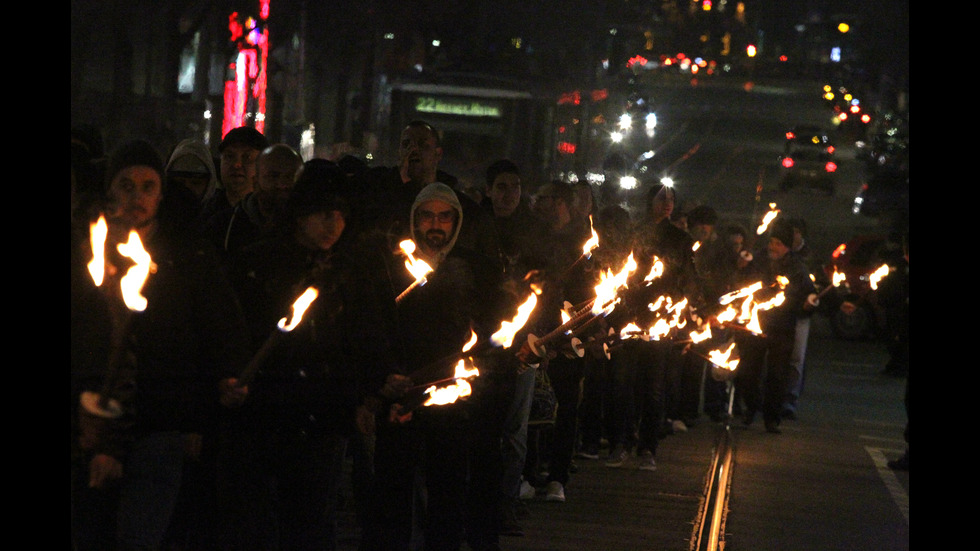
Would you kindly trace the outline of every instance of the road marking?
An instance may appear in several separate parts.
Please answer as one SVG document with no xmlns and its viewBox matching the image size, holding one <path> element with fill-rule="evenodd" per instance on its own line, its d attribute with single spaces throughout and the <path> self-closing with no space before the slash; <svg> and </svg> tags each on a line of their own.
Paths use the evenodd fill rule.
<svg viewBox="0 0 980 551">
<path fill-rule="evenodd" d="M 885 448 L 865 447 L 876 466 L 879 475 L 882 479 L 892 498 L 900 510 L 907 523 L 909 522 L 909 496 L 895 474 L 887 465 L 887 460 L 884 454 Z M 886 450 L 900 455 L 904 450 Z"/>
<path fill-rule="evenodd" d="M 905 423 L 890 422 L 886 421 L 863 419 L 858 418 L 854 418 L 853 420 L 855 424 L 862 425 L 868 425 L 885 428 L 900 427 L 900 428 L 905 426 Z"/>
<path fill-rule="evenodd" d="M 859 435 L 859 438 L 865 440 L 876 441 L 882 443 L 881 445 L 891 444 L 898 445 L 904 445 L 904 440 L 894 437 L 882 437 L 866 435 Z"/>
<path fill-rule="evenodd" d="M 839 379 L 843 379 L 855 381 L 872 381 L 877 379 L 880 377 L 868 375 L 842 374 L 844 373 L 832 373 L 831 376 Z"/>
<path fill-rule="evenodd" d="M 851 367 L 872 368 L 877 366 L 877 363 L 859 362 L 846 361 L 840 360 L 831 360 L 823 362 L 829 366 L 838 367 Z"/>
</svg>

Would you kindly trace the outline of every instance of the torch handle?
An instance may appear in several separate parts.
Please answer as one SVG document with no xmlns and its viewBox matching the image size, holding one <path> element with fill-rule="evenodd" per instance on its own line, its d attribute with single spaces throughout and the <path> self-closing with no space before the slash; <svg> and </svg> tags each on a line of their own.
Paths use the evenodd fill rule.
<svg viewBox="0 0 980 551">
<path fill-rule="evenodd" d="M 533 341 L 532 348 L 539 346 L 544 346 L 571 331 L 574 337 L 574 331 L 579 330 L 594 319 L 598 318 L 601 314 L 593 314 L 590 307 L 584 307 L 576 311 L 569 320 L 559 326 L 541 337 L 535 337 Z"/>
<path fill-rule="evenodd" d="M 268 358 L 279 343 L 281 339 L 282 332 L 278 330 L 273 330 L 247 365 L 239 375 L 237 380 L 236 387 L 241 388 L 246 386 L 253 380 Z"/>
<path fill-rule="evenodd" d="M 98 400 L 98 406 L 103 409 L 109 408 L 112 400 L 112 394 L 120 376 L 120 371 L 123 367 L 127 353 L 127 342 L 131 329 L 133 314 L 122 302 L 120 297 L 119 301 L 110 299 L 109 307 L 112 314 L 111 346 L 105 375 Z"/>
<path fill-rule="evenodd" d="M 838 286 L 832 284 L 827 286 L 822 290 L 820 292 L 817 296 L 818 299 L 823 297 L 824 296 L 832 290 L 836 289 Z"/>
<path fill-rule="evenodd" d="M 475 357 L 488 351 L 494 347 L 493 343 L 489 341 L 482 341 L 466 351 L 462 351 L 445 356 L 422 367 L 414 371 L 407 376 L 413 381 L 426 380 L 437 373 L 441 370 L 446 370 L 457 364 L 459 360 L 469 357 Z M 430 384 L 425 387 L 431 386 L 431 382 Z"/>
<path fill-rule="evenodd" d="M 417 287 L 425 284 L 427 280 L 424 276 L 414 281 L 404 290 L 396 297 L 396 303 L 400 303 L 413 289 Z"/>
</svg>

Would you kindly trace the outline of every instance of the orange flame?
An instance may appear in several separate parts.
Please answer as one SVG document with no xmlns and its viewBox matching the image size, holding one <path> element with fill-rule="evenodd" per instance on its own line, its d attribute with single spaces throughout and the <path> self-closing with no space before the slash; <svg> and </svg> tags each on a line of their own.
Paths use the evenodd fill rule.
<svg viewBox="0 0 980 551">
<path fill-rule="evenodd" d="M 762 288 L 762 282 L 760 281 L 743 288 L 726 294 L 719 298 L 719 303 L 723 305 L 729 304 L 735 300 L 745 297 L 751 297 L 754 293 Z"/>
<path fill-rule="evenodd" d="M 590 215 L 589 217 L 591 233 L 591 237 L 583 246 L 583 253 L 586 257 L 590 256 L 592 251 L 599 246 L 599 238 L 597 233 L 592 225 L 592 216 Z"/>
<path fill-rule="evenodd" d="M 870 285 L 873 290 L 878 290 L 878 284 L 882 278 L 886 277 L 890 272 L 890 267 L 886 264 L 884 264 L 881 266 L 872 273 L 869 276 Z"/>
<path fill-rule="evenodd" d="M 640 335 L 643 333 L 639 326 L 632 322 L 631 322 L 624 326 L 621 331 L 619 335 L 621 339 L 627 339 L 636 336 Z"/>
<path fill-rule="evenodd" d="M 658 257 L 654 256 L 653 263 L 650 271 L 644 279 L 644 283 L 649 283 L 654 279 L 658 278 L 662 276 L 664 271 L 664 264 Z"/>
<path fill-rule="evenodd" d="M 649 336 L 655 340 L 668 336 L 672 330 L 676 328 L 680 329 L 686 326 L 687 320 L 683 317 L 683 313 L 688 303 L 687 298 L 684 298 L 675 304 L 670 297 L 662 296 L 648 306 L 649 310 L 657 314 L 657 318 L 648 331 Z M 665 315 L 660 314 L 661 309 Z"/>
<path fill-rule="evenodd" d="M 600 282 L 595 286 L 596 296 L 591 311 L 594 315 L 602 315 L 609 312 L 611 308 L 618 301 L 617 294 L 619 290 L 627 286 L 628 278 L 636 269 L 637 265 L 632 252 L 631 252 L 621 271 L 615 274 L 608 270 L 604 273 L 600 273 Z"/>
<path fill-rule="evenodd" d="M 478 341 L 478 337 L 476 333 L 471 328 L 471 338 L 467 343 L 463 345 L 462 350 L 464 353 L 470 350 Z"/>
<path fill-rule="evenodd" d="M 90 225 L 90 240 L 93 257 L 87 266 L 90 274 L 96 286 L 101 286 L 103 282 L 105 273 L 105 244 L 108 232 L 108 226 L 104 215 L 100 215 L 99 219 Z"/>
<path fill-rule="evenodd" d="M 845 254 L 846 250 L 846 243 L 842 243 L 833 251 L 832 256 L 836 260 L 840 255 Z"/>
<path fill-rule="evenodd" d="M 832 282 L 833 286 L 838 287 L 846 281 L 846 277 L 844 273 L 838 271 L 835 266 L 834 272 L 832 276 Z"/>
<path fill-rule="evenodd" d="M 762 235 L 767 229 L 769 225 L 776 217 L 780 211 L 776 207 L 776 203 L 769 203 L 770 211 L 766 213 L 761 224 L 757 227 L 757 235 Z"/>
<path fill-rule="evenodd" d="M 143 286 L 154 267 L 152 260 L 149 254 L 143 247 L 137 231 L 133 230 L 129 234 L 129 240 L 125 243 L 121 243 L 116 247 L 122 255 L 136 262 L 120 280 L 120 286 L 124 302 L 131 311 L 144 311 L 147 306 L 147 300 L 141 293 Z"/>
<path fill-rule="evenodd" d="M 457 399 L 468 396 L 472 393 L 472 388 L 466 379 L 472 377 L 479 376 L 479 371 L 474 366 L 471 370 L 466 367 L 466 360 L 462 359 L 457 362 L 454 374 L 454 383 L 448 386 L 439 388 L 435 385 L 428 388 L 424 393 L 430 397 L 423 404 L 423 406 L 443 405 L 454 403 Z"/>
<path fill-rule="evenodd" d="M 711 338 L 712 336 L 711 328 L 710 324 L 705 324 L 704 329 L 701 331 L 695 330 L 691 331 L 690 335 L 693 343 L 698 343 L 703 342 Z"/>
<path fill-rule="evenodd" d="M 720 323 L 726 323 L 735 320 L 738 314 L 737 310 L 731 306 L 728 306 L 725 310 L 717 315 L 716 318 Z"/>
<path fill-rule="evenodd" d="M 756 334 L 761 334 L 763 333 L 758 317 L 758 312 L 771 309 L 782 305 L 785 300 L 785 293 L 780 292 L 771 299 L 765 302 L 752 304 L 750 320 L 746 325 L 746 329 Z"/>
<path fill-rule="evenodd" d="M 404 240 L 399 245 L 406 257 L 405 265 L 408 270 L 415 278 L 417 282 L 424 282 L 427 275 L 432 272 L 431 266 L 423 260 L 415 258 L 413 253 L 416 251 L 416 244 L 411 240 Z"/>
<path fill-rule="evenodd" d="M 518 312 L 511 321 L 502 321 L 500 329 L 491 336 L 491 341 L 494 345 L 508 348 L 512 345 L 515 335 L 525 324 L 529 318 L 537 303 L 537 299 L 536 295 L 532 293 L 526 301 L 518 308 Z"/>
<path fill-rule="evenodd" d="M 717 350 L 713 350 L 708 353 L 708 360 L 719 367 L 733 371 L 735 370 L 739 362 L 739 358 L 730 359 L 732 353 L 735 347 L 735 343 L 733 341 L 725 351 Z"/>
<path fill-rule="evenodd" d="M 306 289 L 294 302 L 292 306 L 292 318 L 287 324 L 287 318 L 285 317 L 278 322 L 278 326 L 282 331 L 287 332 L 291 331 L 300 323 L 305 312 L 312 303 L 318 296 L 318 290 L 311 286 Z"/>
</svg>

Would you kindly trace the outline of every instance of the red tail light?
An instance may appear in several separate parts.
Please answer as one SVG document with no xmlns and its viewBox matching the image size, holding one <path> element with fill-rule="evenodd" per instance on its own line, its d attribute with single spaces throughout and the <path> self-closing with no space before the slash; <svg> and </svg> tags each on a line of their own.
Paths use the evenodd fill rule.
<svg viewBox="0 0 980 551">
<path fill-rule="evenodd" d="M 790 157 L 787 157 L 783 158 L 781 163 L 783 167 L 787 168 L 791 168 L 794 166 L 794 162 L 792 158 Z"/>
<path fill-rule="evenodd" d="M 827 151 L 828 154 L 833 154 L 835 151 L 835 147 L 831 145 L 832 146 L 828 146 L 826 151 Z"/>
<path fill-rule="evenodd" d="M 831 173 L 836 171 L 837 167 L 836 163 L 832 162 L 827 162 L 825 166 L 825 168 L 826 172 Z"/>
</svg>

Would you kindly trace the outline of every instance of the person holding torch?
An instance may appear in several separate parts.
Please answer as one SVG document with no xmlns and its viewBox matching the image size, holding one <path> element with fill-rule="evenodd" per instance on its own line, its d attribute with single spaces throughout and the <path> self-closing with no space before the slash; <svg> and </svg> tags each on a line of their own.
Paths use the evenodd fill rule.
<svg viewBox="0 0 980 551">
<path fill-rule="evenodd" d="M 370 524 L 362 533 L 361 549 L 373 551 L 408 550 L 413 530 L 413 496 L 424 495 L 415 482 L 420 474 L 425 487 L 424 536 L 426 550 L 459 550 L 465 539 L 472 550 L 496 549 L 499 525 L 498 497 L 501 477 L 501 436 L 503 415 L 513 393 L 497 383 L 494 371 L 517 367 L 514 353 L 494 348 L 475 355 L 472 360 L 480 373 L 463 381 L 473 394 L 439 406 L 423 400 L 444 387 L 457 384 L 454 368 L 465 357 L 466 344 L 476 336 L 477 343 L 485 342 L 504 317 L 503 271 L 497 259 L 458 245 L 458 238 L 464 214 L 455 190 L 437 181 L 420 190 L 410 210 L 410 225 L 417 256 L 432 268 L 425 281 L 399 297 L 397 305 L 397 348 L 401 369 L 391 374 L 384 393 L 389 402 L 391 415 L 378 426 L 375 461 L 376 482 Z M 392 274 L 392 284 L 399 291 L 417 283 L 406 269 Z"/>
<path fill-rule="evenodd" d="M 347 449 L 356 432 L 371 433 L 372 423 L 363 423 L 362 411 L 382 384 L 389 360 L 381 297 L 375 293 L 366 264 L 378 258 L 347 239 L 346 220 L 349 212 L 347 176 L 333 163 L 320 158 L 304 162 L 285 205 L 285 222 L 282 233 L 244 248 L 234 272 L 248 321 L 253 359 L 238 379 L 247 383 L 248 395 L 241 407 L 228 416 L 221 451 L 220 503 L 230 550 L 285 550 L 330 549 L 336 548 L 336 511 Z"/>
<path fill-rule="evenodd" d="M 105 343 L 99 376 L 72 385 L 79 390 L 79 446 L 87 460 L 82 466 L 87 476 L 73 477 L 73 495 L 83 499 L 73 504 L 73 525 L 77 520 L 79 539 L 108 531 L 121 548 L 159 548 L 172 519 L 182 485 L 185 460 L 197 461 L 215 430 L 213 424 L 219 404 L 219 381 L 236 373 L 245 362 L 244 322 L 238 303 L 212 248 L 179 229 L 167 199 L 162 158 L 148 142 L 134 141 L 122 145 L 109 159 L 106 174 L 106 203 L 101 222 L 93 225 L 91 245 L 89 266 L 92 282 L 109 318 L 102 334 L 87 337 Z M 95 520 L 85 498 L 95 492 L 116 493 L 111 511 Z M 77 338 L 86 328 L 76 324 L 73 316 L 72 343 L 74 361 Z M 74 314 L 76 294 L 73 288 L 72 305 Z M 143 277 L 133 283 L 132 274 Z"/>
</svg>

